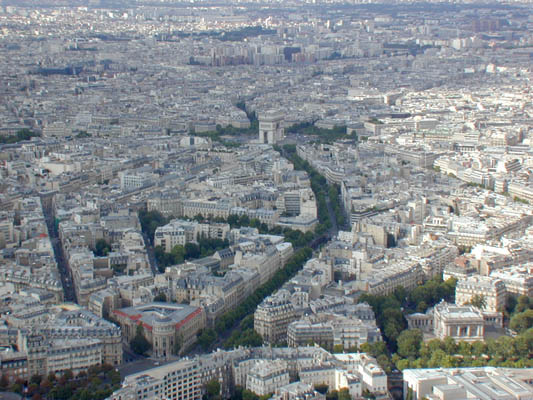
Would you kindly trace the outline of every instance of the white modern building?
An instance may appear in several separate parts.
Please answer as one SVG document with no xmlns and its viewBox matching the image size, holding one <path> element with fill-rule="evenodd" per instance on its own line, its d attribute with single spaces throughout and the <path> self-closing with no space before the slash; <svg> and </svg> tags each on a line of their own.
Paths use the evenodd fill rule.
<svg viewBox="0 0 533 400">
<path fill-rule="evenodd" d="M 533 369 L 496 368 L 492 367 L 479 367 L 475 368 L 449 368 L 427 369 L 407 369 L 403 371 L 404 389 L 404 399 L 418 400 L 422 399 L 435 400 L 444 400 L 448 399 L 459 400 L 468 399 L 491 400 L 516 399 L 533 399 Z"/>
<path fill-rule="evenodd" d="M 202 398 L 200 376 L 198 369 L 197 363 L 185 359 L 181 361 L 127 376 L 122 384 L 122 388 L 112 394 L 109 400 L 139 400 L 143 399 L 174 400 L 198 400 Z"/>
</svg>

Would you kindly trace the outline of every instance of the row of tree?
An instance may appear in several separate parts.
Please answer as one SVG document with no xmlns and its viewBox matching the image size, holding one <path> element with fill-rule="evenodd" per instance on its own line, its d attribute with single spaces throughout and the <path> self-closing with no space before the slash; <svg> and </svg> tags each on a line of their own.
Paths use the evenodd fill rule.
<svg viewBox="0 0 533 400">
<path fill-rule="evenodd" d="M 356 139 L 356 134 L 348 135 L 346 126 L 336 126 L 331 129 L 321 128 L 316 127 L 313 122 L 301 122 L 293 125 L 287 128 L 287 133 L 308 135 L 317 136 L 320 142 L 325 143 L 331 143 L 337 140 L 342 139 Z"/>
<path fill-rule="evenodd" d="M 280 288 L 284 283 L 298 272 L 312 255 L 312 248 L 305 247 L 296 251 L 284 266 L 275 273 L 273 277 L 250 295 L 238 306 L 234 309 L 227 312 L 218 318 L 215 325 L 215 329 L 206 329 L 199 335 L 198 342 L 206 351 L 212 347 L 219 338 L 224 338 L 230 331 L 234 330 L 226 343 L 226 347 L 230 348 L 234 346 L 242 345 L 249 346 L 256 346 L 262 343 L 259 336 L 253 330 L 253 313 L 258 305 L 268 296 Z"/>
<path fill-rule="evenodd" d="M 185 244 L 185 246 L 177 245 L 173 247 L 170 253 L 166 253 L 161 246 L 156 246 L 154 252 L 160 271 L 163 272 L 165 267 L 182 263 L 186 260 L 196 259 L 209 256 L 220 250 L 229 247 L 229 243 L 227 239 L 205 238 L 200 238 L 197 243 L 190 242 Z"/>
<path fill-rule="evenodd" d="M 329 190 L 328 194 L 333 211 L 335 215 L 336 221 L 338 227 L 346 227 L 348 220 L 347 222 L 346 216 L 343 210 L 343 202 L 342 202 L 340 186 L 336 184 L 329 186 Z"/>
<path fill-rule="evenodd" d="M 153 245 L 154 237 L 155 232 L 158 227 L 166 225 L 172 218 L 172 217 L 167 218 L 157 211 L 148 211 L 145 209 L 141 209 L 138 213 L 139 220 L 141 225 L 142 232 L 146 235 L 149 241 L 149 244 Z"/>
<path fill-rule="evenodd" d="M 90 367 L 87 372 L 82 371 L 75 376 L 71 370 L 68 370 L 60 376 L 51 373 L 47 376 L 34 375 L 27 381 L 20 379 L 11 384 L 4 374 L 0 379 L 0 390 L 5 390 L 17 393 L 33 400 L 49 399 L 68 400 L 99 400 L 107 398 L 116 390 L 120 387 L 120 373 L 110 365 L 106 364 Z"/>
<path fill-rule="evenodd" d="M 197 40 L 209 37 L 223 41 L 242 41 L 247 38 L 260 36 L 261 35 L 271 35 L 276 33 L 276 30 L 272 29 L 264 28 L 258 25 L 259 26 L 248 26 L 229 31 L 221 30 L 209 30 L 197 32 L 188 32 L 180 30 L 176 30 L 169 34 L 165 33 L 166 37 L 189 38 Z M 159 41 L 163 39 L 158 36 Z"/>
<path fill-rule="evenodd" d="M 293 248 L 298 248 L 306 246 L 316 238 L 316 233 L 311 231 L 304 233 L 298 230 L 294 230 L 289 228 L 284 229 L 279 226 L 269 228 L 267 224 L 261 223 L 259 219 L 254 218 L 250 219 L 247 215 L 241 215 L 241 216 L 232 214 L 226 219 L 219 217 L 211 218 L 206 218 L 200 215 L 195 216 L 194 219 L 200 222 L 211 222 L 228 223 L 233 230 L 233 228 L 248 227 L 257 228 L 260 234 L 282 235 L 284 236 L 284 240 L 292 244 Z"/>
<path fill-rule="evenodd" d="M 40 137 L 41 135 L 32 131 L 28 129 L 22 129 L 18 131 L 13 135 L 1 136 L 0 137 L 0 144 L 11 144 L 16 143 L 22 141 L 30 140 L 33 137 Z"/>
<path fill-rule="evenodd" d="M 315 196 L 315 199 L 317 203 L 317 214 L 320 223 L 314 231 L 319 235 L 325 233 L 332 226 L 327 205 L 327 199 L 329 195 L 329 192 L 327 180 L 312 167 L 307 161 L 300 158 L 297 154 L 295 145 L 284 145 L 283 150 L 288 158 L 293 164 L 295 170 L 299 170 L 306 171 L 311 181 L 311 188 Z M 277 150 L 282 150 L 278 146 Z"/>
<path fill-rule="evenodd" d="M 229 338 L 225 341 L 224 346 L 225 348 L 230 349 L 235 348 L 241 346 L 250 346 L 254 347 L 261 346 L 263 342 L 262 338 L 254 329 L 254 314 L 249 314 L 243 319 L 238 328 L 233 331 Z"/>
<path fill-rule="evenodd" d="M 246 111 L 246 106 L 244 102 L 237 103 L 237 107 L 245 111 L 250 122 L 250 128 L 237 128 L 230 125 L 223 127 L 220 125 L 216 125 L 216 131 L 200 132 L 194 132 L 194 136 L 207 137 L 214 141 L 219 142 L 227 147 L 236 147 L 240 146 L 240 143 L 226 140 L 222 137 L 227 136 L 236 137 L 257 135 L 259 131 L 259 123 L 255 112 L 250 112 Z"/>
</svg>

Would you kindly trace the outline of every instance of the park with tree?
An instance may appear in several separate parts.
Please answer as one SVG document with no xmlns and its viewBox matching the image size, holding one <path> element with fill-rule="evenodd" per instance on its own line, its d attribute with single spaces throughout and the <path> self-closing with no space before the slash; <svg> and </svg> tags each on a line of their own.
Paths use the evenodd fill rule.
<svg viewBox="0 0 533 400">
<path fill-rule="evenodd" d="M 51 399 L 64 400 L 102 400 L 107 398 L 116 390 L 120 387 L 121 378 L 119 373 L 113 366 L 106 364 L 91 366 L 86 372 L 82 371 L 75 376 L 71 370 L 67 370 L 62 374 L 57 374 L 51 373 L 46 376 L 34 375 L 27 382 L 21 379 L 17 379 L 11 383 L 4 374 L 0 379 L 0 390 L 14 392 L 33 400 Z"/>
</svg>

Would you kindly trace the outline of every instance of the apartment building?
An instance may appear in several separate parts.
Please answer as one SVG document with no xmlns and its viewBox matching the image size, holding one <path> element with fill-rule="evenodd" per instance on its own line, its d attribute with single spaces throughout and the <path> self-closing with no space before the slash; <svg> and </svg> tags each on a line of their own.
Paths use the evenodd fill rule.
<svg viewBox="0 0 533 400">
<path fill-rule="evenodd" d="M 507 295 L 526 296 L 533 297 L 533 264 L 526 264 L 524 265 L 511 267 L 493 271 L 490 275 L 491 278 L 501 280 L 504 284 Z"/>
<path fill-rule="evenodd" d="M 290 323 L 294 321 L 296 317 L 294 308 L 287 293 L 283 291 L 279 292 L 264 299 L 262 303 L 258 306 L 254 315 L 254 328 L 257 333 L 262 336 L 263 340 L 268 343 L 277 343 L 286 339 L 287 335 L 287 328 Z"/>
<path fill-rule="evenodd" d="M 251 391 L 260 396 L 266 395 L 275 392 L 278 388 L 289 384 L 290 380 L 286 362 L 280 360 L 272 361 L 260 361 L 256 362 L 252 369 L 248 372 L 246 382 L 246 389 Z"/>
<path fill-rule="evenodd" d="M 506 303 L 506 286 L 503 280 L 500 280 L 492 277 L 478 276 L 477 275 L 462 279 L 457 282 L 455 294 L 455 302 L 459 305 L 463 305 L 471 302 L 474 297 L 483 298 L 485 303 L 484 310 L 495 312 L 503 311 Z"/>
<path fill-rule="evenodd" d="M 170 252 L 174 246 L 178 245 L 185 246 L 186 243 L 198 241 L 200 237 L 219 239 L 227 239 L 230 229 L 229 224 L 217 223 L 201 224 L 195 221 L 189 221 L 176 219 L 165 225 L 157 228 L 154 235 L 154 245 L 163 247 L 166 252 Z"/>
</svg>

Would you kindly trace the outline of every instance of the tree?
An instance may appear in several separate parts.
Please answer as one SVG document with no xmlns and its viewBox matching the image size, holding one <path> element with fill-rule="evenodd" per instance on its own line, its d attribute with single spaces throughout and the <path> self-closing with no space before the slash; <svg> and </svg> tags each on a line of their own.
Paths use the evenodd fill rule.
<svg viewBox="0 0 533 400">
<path fill-rule="evenodd" d="M 318 392 L 322 394 L 326 394 L 328 391 L 328 385 L 326 384 L 318 384 L 314 386 L 314 389 Z"/>
<path fill-rule="evenodd" d="M 389 341 L 395 343 L 397 339 L 397 338 L 401 332 L 401 328 L 396 322 L 392 321 L 393 322 L 387 322 L 385 326 L 384 333 L 386 337 Z"/>
<path fill-rule="evenodd" d="M 218 380 L 212 379 L 214 380 L 209 381 L 206 386 L 207 395 L 207 399 L 219 399 L 220 397 L 221 386 Z"/>
<path fill-rule="evenodd" d="M 245 400 L 258 400 L 259 398 L 256 394 L 251 391 L 247 389 L 244 389 L 242 393 L 242 399 Z"/>
<path fill-rule="evenodd" d="M 37 374 L 35 374 L 30 378 L 30 382 L 39 385 L 42 380 L 42 376 Z"/>
<path fill-rule="evenodd" d="M 336 390 L 335 390 L 328 392 L 326 395 L 326 400 L 338 400 L 338 391 Z"/>
<path fill-rule="evenodd" d="M 166 302 L 167 300 L 165 293 L 161 292 L 154 296 L 154 302 Z"/>
<path fill-rule="evenodd" d="M 456 354 L 457 350 L 457 345 L 454 339 L 448 336 L 444 338 L 444 348 L 447 354 L 451 355 Z"/>
<path fill-rule="evenodd" d="M 15 135 L 4 136 L 0 136 L 0 144 L 9 144 L 16 143 L 22 141 L 31 139 L 32 137 L 36 137 L 40 136 L 40 135 L 26 128 L 25 128 L 18 131 L 17 131 Z"/>
<path fill-rule="evenodd" d="M 0 379 L 0 388 L 5 390 L 6 389 L 8 388 L 10 381 L 9 383 L 9 379 L 7 375 L 2 374 L 2 375 Z"/>
<path fill-rule="evenodd" d="M 351 400 L 352 398 L 350 394 L 348 389 L 346 388 L 342 388 L 338 393 L 338 400 Z"/>
<path fill-rule="evenodd" d="M 73 379 L 74 375 L 72 371 L 72 370 L 69 369 L 65 371 L 63 375 L 67 380 L 68 381 Z"/>
<path fill-rule="evenodd" d="M 398 349 L 397 351 L 400 356 L 407 358 L 418 358 L 420 346 L 423 340 L 423 336 L 422 332 L 418 329 L 414 329 L 401 332 L 397 340 Z"/>
<path fill-rule="evenodd" d="M 198 338 L 198 343 L 203 349 L 207 351 L 210 347 L 216 340 L 217 336 L 216 332 L 212 329 L 207 329 L 202 331 Z"/>
<path fill-rule="evenodd" d="M 142 325 L 138 325 L 136 330 L 136 334 L 130 343 L 130 347 L 135 353 L 140 355 L 144 355 L 151 349 L 151 345 L 145 337 L 144 334 L 144 329 Z"/>
<path fill-rule="evenodd" d="M 183 345 L 183 337 L 181 333 L 178 333 L 175 339 L 175 341 L 173 350 L 173 354 L 175 355 L 179 355 Z"/>
<path fill-rule="evenodd" d="M 171 218 L 165 218 L 160 212 L 156 211 L 148 211 L 144 209 L 138 213 L 142 231 L 144 233 L 148 236 L 149 241 L 153 244 L 153 240 L 155 231 L 158 227 L 167 224 Z"/>
<path fill-rule="evenodd" d="M 111 248 L 107 242 L 103 239 L 98 239 L 95 244 L 95 250 L 94 252 L 96 256 L 100 257 L 107 256 L 108 254 L 111 250 Z"/>
<path fill-rule="evenodd" d="M 190 259 L 194 259 L 199 257 L 201 253 L 200 254 L 200 249 L 198 245 L 190 242 L 185 244 L 185 258 Z"/>
<path fill-rule="evenodd" d="M 510 295 L 507 297 L 507 301 L 505 310 L 507 313 L 507 315 L 513 313 L 518 303 L 517 301 L 517 297 L 512 295 Z"/>
<path fill-rule="evenodd" d="M 362 394 L 363 397 L 367 399 L 374 399 L 377 397 L 374 394 L 367 389 L 365 389 Z"/>
<path fill-rule="evenodd" d="M 9 385 L 9 390 L 10 392 L 14 392 L 20 394 L 22 394 L 22 388 L 23 388 L 22 384 L 18 383 L 13 383 L 10 387 Z"/>
<path fill-rule="evenodd" d="M 486 300 L 484 296 L 476 294 L 476 295 L 473 296 L 467 304 L 469 304 L 473 306 L 482 310 L 484 310 L 486 306 Z"/>
<path fill-rule="evenodd" d="M 120 374 L 117 370 L 113 369 L 110 371 L 109 371 L 107 375 L 111 381 L 111 383 L 113 386 L 118 385 L 120 385 L 121 378 Z"/>
<path fill-rule="evenodd" d="M 514 311 L 518 313 L 520 313 L 527 310 L 531 308 L 533 308 L 533 298 L 529 298 L 528 296 L 522 295 L 518 297 L 517 304 Z"/>
<path fill-rule="evenodd" d="M 336 344 L 338 345 L 334 345 L 333 350 L 334 353 L 342 353 L 344 349 L 342 345 L 340 344 Z"/>
<path fill-rule="evenodd" d="M 428 306 L 426 302 L 425 301 L 421 301 L 418 305 L 416 309 L 417 312 L 420 313 L 424 313 L 428 308 Z"/>
<path fill-rule="evenodd" d="M 88 133 L 88 132 L 84 130 L 80 130 L 76 136 L 74 137 L 79 138 L 85 138 L 92 137 L 92 135 Z"/>
<path fill-rule="evenodd" d="M 40 390 L 41 394 L 45 394 L 48 393 L 52 386 L 52 383 L 46 378 L 42 380 L 40 384 Z"/>
<path fill-rule="evenodd" d="M 533 310 L 531 309 L 522 312 L 514 315 L 511 319 L 509 326 L 511 329 L 519 333 L 525 332 L 525 331 L 533 327 Z"/>
<path fill-rule="evenodd" d="M 176 264 L 183 262 L 185 258 L 186 254 L 186 248 L 181 245 L 177 245 L 172 248 L 170 255 L 171 254 L 173 257 L 173 263 Z"/>
</svg>

